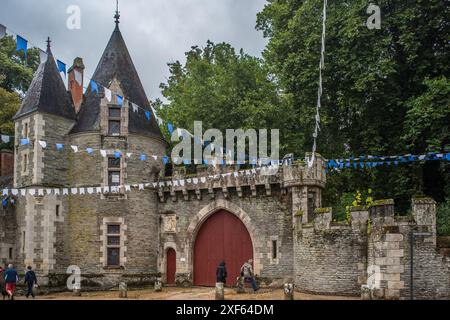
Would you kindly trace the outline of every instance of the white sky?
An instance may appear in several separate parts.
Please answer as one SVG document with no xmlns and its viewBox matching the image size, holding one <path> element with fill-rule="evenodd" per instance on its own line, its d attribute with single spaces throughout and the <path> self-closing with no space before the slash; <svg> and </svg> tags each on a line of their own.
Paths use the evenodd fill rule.
<svg viewBox="0 0 450 320">
<path fill-rule="evenodd" d="M 210 40 L 217 43 L 228 42 L 238 50 L 242 47 L 245 52 L 259 57 L 266 44 L 261 32 L 255 30 L 256 14 L 264 8 L 265 0 L 120 0 L 121 23 L 120 27 L 149 99 L 160 97 L 159 84 L 169 77 L 167 63 L 178 60 L 184 62 L 184 53 L 195 45 L 202 47 Z M 66 63 L 69 68 L 76 56 L 82 57 L 86 66 L 86 76 L 92 75 L 110 36 L 114 28 L 115 0 L 0 0 L 0 23 L 13 30 L 32 43 L 45 49 L 47 36 L 52 37 L 52 50 L 55 57 Z M 81 10 L 81 30 L 71 30 L 66 27 L 66 21 L 70 15 L 65 12 L 70 5 L 78 5 Z"/>
</svg>

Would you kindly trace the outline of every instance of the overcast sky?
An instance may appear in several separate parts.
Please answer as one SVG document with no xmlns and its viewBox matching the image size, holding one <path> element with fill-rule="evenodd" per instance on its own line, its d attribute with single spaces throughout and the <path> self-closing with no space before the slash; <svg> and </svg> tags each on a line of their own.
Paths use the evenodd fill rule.
<svg viewBox="0 0 450 320">
<path fill-rule="evenodd" d="M 238 49 L 242 48 L 251 55 L 260 56 L 266 42 L 261 32 L 255 30 L 256 14 L 264 8 L 265 0 L 120 0 L 121 23 L 120 27 L 149 99 L 160 97 L 159 84 L 168 78 L 168 62 L 179 60 L 184 61 L 184 53 L 194 45 L 204 46 L 208 39 L 217 43 L 226 41 Z M 76 56 L 82 57 L 86 66 L 86 76 L 92 75 L 110 36 L 114 28 L 115 0 L 0 0 L 0 23 L 22 36 L 32 43 L 44 48 L 47 35 L 52 38 L 52 50 L 55 57 L 67 63 L 68 68 Z M 81 30 L 71 30 L 66 27 L 66 22 L 69 16 L 66 12 L 69 5 L 78 5 L 81 10 Z"/>
</svg>

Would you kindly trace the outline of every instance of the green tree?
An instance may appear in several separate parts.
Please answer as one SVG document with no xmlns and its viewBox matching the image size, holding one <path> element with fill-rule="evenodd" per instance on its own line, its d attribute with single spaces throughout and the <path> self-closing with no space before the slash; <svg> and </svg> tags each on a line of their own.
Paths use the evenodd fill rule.
<svg viewBox="0 0 450 320">
<path fill-rule="evenodd" d="M 19 52 L 16 51 L 16 44 L 11 35 L 0 39 L 0 134 L 14 135 L 14 124 L 12 118 L 15 114 L 20 106 L 21 101 L 20 98 L 27 90 L 31 82 L 33 75 L 39 64 L 39 50 L 34 48 L 29 49 L 26 59 L 23 51 Z M 0 142 L 0 147 L 9 147 Z"/>
<path fill-rule="evenodd" d="M 186 53 L 186 62 L 183 66 L 179 61 L 168 64 L 170 69 L 170 76 L 167 83 L 161 84 L 162 93 L 168 102 L 164 104 L 159 101 L 155 102 L 160 108 L 159 112 L 163 118 L 174 123 L 178 127 L 185 128 L 192 132 L 195 120 L 203 121 L 203 130 L 211 128 L 217 128 L 225 134 L 226 129 L 248 128 L 261 129 L 283 129 L 283 124 L 289 121 L 288 117 L 290 113 L 283 105 L 283 95 L 278 94 L 277 87 L 270 74 L 264 66 L 263 61 L 244 53 L 242 49 L 238 54 L 233 47 L 225 43 L 215 44 L 209 41 L 203 49 L 196 46 Z M 287 132 L 282 130 L 282 134 Z"/>
<path fill-rule="evenodd" d="M 406 119 L 415 98 L 420 97 L 428 90 L 424 79 L 448 76 L 449 47 L 448 38 L 449 22 L 445 3 L 439 0 L 423 1 L 400 1 L 382 0 L 377 2 L 381 9 L 382 23 L 380 30 L 369 30 L 364 24 L 369 16 L 366 12 L 368 4 L 367 0 L 328 1 L 327 37 L 324 85 L 323 107 L 321 111 L 322 127 L 318 142 L 318 151 L 328 158 L 338 158 L 356 155 L 392 155 L 409 153 L 411 149 L 404 141 Z M 299 0 L 268 0 L 268 5 L 258 14 L 257 27 L 270 40 L 263 55 L 270 71 L 275 75 L 282 90 L 290 97 L 295 121 L 288 124 L 290 131 L 298 133 L 288 144 L 295 147 L 297 156 L 311 148 L 318 80 L 318 66 L 320 55 L 320 40 L 322 28 L 322 0 L 303 1 Z M 330 176 L 325 199 L 333 203 L 343 193 L 358 189 L 373 188 L 375 197 L 392 197 L 406 201 L 413 194 L 421 191 L 417 167 L 413 165 L 407 167 L 374 169 L 367 171 L 352 171 L 348 173 Z M 433 134 L 440 134 L 435 130 L 418 135 L 417 139 L 429 134 L 427 140 L 441 139 Z M 420 153 L 428 151 L 425 146 L 416 146 L 415 151 Z M 449 132 L 449 121 L 442 126 L 443 131 Z M 433 196 L 439 190 L 431 190 Z"/>
<path fill-rule="evenodd" d="M 38 49 L 32 48 L 28 50 L 28 53 L 26 59 L 23 51 L 19 52 L 16 51 L 16 44 L 11 35 L 0 39 L 0 87 L 1 87 L 11 92 L 13 91 L 26 92 L 31 82 L 34 73 L 39 65 L 39 53 Z"/>
</svg>

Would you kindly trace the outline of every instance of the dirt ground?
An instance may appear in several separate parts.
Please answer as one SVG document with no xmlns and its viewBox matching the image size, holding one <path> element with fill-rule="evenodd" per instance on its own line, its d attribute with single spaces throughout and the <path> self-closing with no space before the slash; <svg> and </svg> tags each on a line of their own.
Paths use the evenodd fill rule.
<svg viewBox="0 0 450 320">
<path fill-rule="evenodd" d="M 155 292 L 151 289 L 145 290 L 128 290 L 128 300 L 214 300 L 214 288 L 179 288 L 165 287 L 162 292 Z M 38 296 L 35 300 L 120 300 L 118 291 L 111 291 L 107 292 L 83 292 L 81 297 L 76 297 L 70 292 L 42 296 Z M 225 300 L 283 300 L 283 290 L 266 290 L 262 289 L 256 294 L 250 293 L 238 294 L 232 289 L 225 289 Z M 306 294 L 295 292 L 295 300 L 356 300 L 360 298 L 358 297 L 323 296 Z M 27 299 L 23 296 L 16 296 L 17 301 Z"/>
</svg>

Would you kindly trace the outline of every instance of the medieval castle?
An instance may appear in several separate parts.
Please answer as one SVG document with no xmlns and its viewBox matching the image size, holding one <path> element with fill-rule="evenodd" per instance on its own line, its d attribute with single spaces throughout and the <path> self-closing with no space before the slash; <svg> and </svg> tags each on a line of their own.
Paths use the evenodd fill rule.
<svg viewBox="0 0 450 320">
<path fill-rule="evenodd" d="M 319 156 L 311 170 L 300 163 L 281 167 L 275 175 L 221 176 L 223 172 L 237 170 L 231 167 L 198 166 L 196 176 L 218 175 L 218 179 L 185 184 L 115 193 L 73 195 L 41 194 L 16 197 L 14 204 L 0 210 L 0 263 L 13 262 L 20 271 L 31 265 L 36 269 L 41 284 L 51 287 L 65 288 L 68 266 L 75 265 L 80 268 L 83 288 L 112 288 L 123 282 L 133 285 L 150 284 L 160 277 L 164 283 L 185 286 L 215 286 L 215 269 L 220 261 L 226 261 L 229 273 L 227 285 L 233 285 L 243 263 L 252 257 L 259 283 L 276 288 L 286 282 L 294 282 L 297 290 L 318 294 L 361 295 L 361 287 L 374 279 L 379 282 L 368 295 L 372 298 L 388 299 L 415 298 L 450 299 L 450 260 L 447 250 L 437 246 L 436 227 L 436 204 L 431 198 L 412 199 L 412 216 L 396 217 L 392 200 L 379 201 L 368 207 L 351 208 L 351 217 L 345 222 L 333 222 L 330 208 L 321 208 L 321 195 L 326 183 L 324 160 Z M 149 121 L 133 112 L 128 106 L 119 107 L 117 101 L 106 99 L 104 92 L 83 91 L 83 84 L 75 81 L 75 71 L 82 74 L 84 69 L 82 60 L 77 58 L 68 73 L 69 81 L 67 90 L 56 67 L 49 43 L 47 61 L 39 66 L 21 107 L 15 117 L 15 136 L 14 153 L 3 152 L 0 164 L 3 178 L 0 187 L 41 189 L 92 186 L 109 186 L 189 178 L 183 168 L 175 168 L 171 177 L 167 177 L 162 162 L 113 157 L 113 150 L 123 150 L 134 153 L 147 152 L 161 156 L 165 154 L 166 144 L 154 117 Z M 150 105 L 121 33 L 117 19 L 115 28 L 92 79 L 150 111 Z M 41 147 L 38 142 L 42 139 L 51 144 L 77 145 L 82 149 L 111 150 L 107 157 Z M 19 144 L 24 137 L 30 140 L 28 145 Z M 10 180 L 7 167 L 13 168 Z"/>
</svg>

